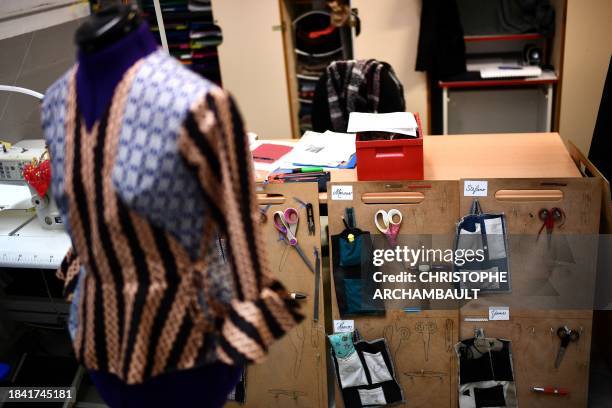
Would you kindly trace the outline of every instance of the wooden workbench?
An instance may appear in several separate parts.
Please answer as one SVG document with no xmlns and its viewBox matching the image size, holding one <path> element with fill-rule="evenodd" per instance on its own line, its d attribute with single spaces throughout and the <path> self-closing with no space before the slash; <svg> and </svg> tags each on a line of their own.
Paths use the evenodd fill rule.
<svg viewBox="0 0 612 408">
<path fill-rule="evenodd" d="M 555 234 L 594 234 L 598 231 L 600 194 L 598 177 L 583 177 L 580 169 L 589 162 L 569 143 L 567 148 L 557 133 L 533 133 L 442 136 L 427 136 L 424 140 L 424 181 L 372 182 L 357 182 L 356 170 L 331 170 L 332 185 L 345 184 L 351 186 L 354 195 L 351 201 L 327 201 L 327 193 L 319 193 L 319 202 L 327 205 L 330 236 L 343 231 L 342 215 L 345 207 L 353 207 L 361 229 L 378 234 L 372 222 L 376 210 L 395 208 L 405 213 L 402 234 L 415 236 L 430 235 L 440 248 L 452 245 L 442 241 L 454 238 L 457 219 L 470 210 L 471 198 L 462 195 L 462 178 L 488 181 L 489 195 L 479 198 L 487 211 L 508 214 L 508 234 L 536 236 L 543 223 L 532 215 L 544 207 L 559 206 L 572 215 L 563 226 L 556 229 Z M 586 407 L 588 387 L 592 313 L 590 309 L 563 309 L 532 304 L 527 300 L 544 301 L 538 297 L 523 295 L 531 288 L 524 283 L 545 269 L 521 254 L 513 257 L 513 293 L 484 297 L 480 301 L 444 310 L 429 310 L 410 315 L 390 306 L 384 316 L 354 316 L 355 325 L 367 339 L 386 338 L 393 355 L 396 372 L 405 394 L 405 407 L 431 406 L 453 408 L 457 406 L 457 364 L 452 346 L 460 339 L 471 337 L 475 328 L 484 328 L 488 336 L 512 339 L 517 389 L 522 405 L 543 407 Z M 568 351 L 564 365 L 557 370 L 552 367 L 558 343 L 553 330 L 564 325 L 581 330 L 582 342 Z M 332 319 L 339 319 L 333 276 L 327 268 L 323 274 L 325 300 L 326 332 L 330 333 Z M 298 191 L 295 186 L 267 184 L 260 192 L 260 204 L 294 205 L 283 201 Z M 508 305 L 513 311 L 509 322 L 470 322 L 466 318 L 486 318 L 489 304 Z M 571 388 L 571 396 L 560 400 L 532 393 L 530 387 L 542 383 Z M 593 282 L 586 279 L 586 270 L 580 273 L 581 285 L 558 285 L 559 294 L 593 291 Z M 288 377 L 281 390 L 299 390 L 304 400 L 323 395 L 315 388 L 303 390 L 291 382 L 293 377 Z M 266 370 L 278 371 L 293 348 L 288 351 L 277 351 Z M 538 255 L 538 247 L 548 254 L 545 240 L 534 242 L 521 250 Z M 252 389 L 251 400 L 252 406 L 269 406 L 268 402 Z M 430 343 L 419 329 L 424 324 L 433 329 Z M 387 201 L 367 201 L 373 194 L 390 197 Z M 254 387 L 269 399 L 265 382 Z M 317 349 L 304 349 L 303 356 L 316 356 Z M 295 273 L 281 275 L 293 279 Z M 337 406 L 342 406 L 341 398 L 336 398 Z M 264 188 L 275 187 L 273 194 Z M 334 386 L 336 397 L 340 391 Z M 577 264 L 588 264 L 579 260 Z"/>
<path fill-rule="evenodd" d="M 437 136 L 424 136 L 424 180 L 458 180 L 464 178 L 549 178 L 582 177 L 558 133 L 516 133 L 514 134 L 484 134 Z M 348 182 L 357 181 L 356 169 L 331 170 L 331 182 Z M 320 203 L 327 203 L 327 193 L 320 193 Z"/>
<path fill-rule="evenodd" d="M 565 177 L 581 177 L 580 173 L 571 158 L 566 147 L 558 133 L 517 133 L 513 134 L 486 134 L 431 136 L 424 136 L 424 180 L 455 180 L 472 177 L 487 178 L 542 178 Z M 332 181 L 356 181 L 356 170 L 332 170 Z"/>
</svg>

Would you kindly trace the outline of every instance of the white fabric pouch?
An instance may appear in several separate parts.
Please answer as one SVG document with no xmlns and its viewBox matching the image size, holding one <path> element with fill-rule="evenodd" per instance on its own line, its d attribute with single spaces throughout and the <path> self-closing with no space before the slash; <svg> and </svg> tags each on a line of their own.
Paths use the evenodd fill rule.
<svg viewBox="0 0 612 408">
<path fill-rule="evenodd" d="M 345 358 L 336 358 L 337 360 L 340 381 L 343 388 L 358 386 L 368 384 L 364 368 L 358 355 L 359 354 L 355 352 Z"/>
<path fill-rule="evenodd" d="M 373 384 L 394 380 L 393 379 L 381 353 L 376 353 L 374 354 L 366 352 L 363 352 L 364 359 L 370 374 L 371 379 Z"/>
<path fill-rule="evenodd" d="M 492 218 L 490 219 L 485 219 L 484 221 L 487 238 L 487 242 L 489 257 L 490 260 L 496 260 L 506 258 L 506 252 L 505 248 L 503 227 L 501 218 Z"/>
<path fill-rule="evenodd" d="M 361 403 L 364 406 L 378 406 L 387 404 L 382 387 L 371 389 L 359 389 L 358 391 Z"/>
<path fill-rule="evenodd" d="M 482 234 L 480 224 L 476 224 L 474 232 L 464 229 L 460 229 L 458 242 L 457 245 L 457 249 L 470 249 L 475 251 L 483 248 Z"/>
</svg>

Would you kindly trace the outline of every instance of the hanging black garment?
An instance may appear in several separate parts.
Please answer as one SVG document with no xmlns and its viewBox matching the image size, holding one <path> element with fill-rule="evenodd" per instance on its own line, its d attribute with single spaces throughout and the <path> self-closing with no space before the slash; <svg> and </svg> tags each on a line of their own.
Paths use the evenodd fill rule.
<svg viewBox="0 0 612 408">
<path fill-rule="evenodd" d="M 421 18 L 416 67 L 416 71 L 425 71 L 434 77 L 439 78 L 462 73 L 466 71 L 464 35 L 456 0 L 427 0 L 422 2 Z"/>
<path fill-rule="evenodd" d="M 612 133 L 612 118 L 610 114 L 612 111 L 612 58 L 611 58 L 605 83 L 593 136 L 589 152 L 589 158 L 597 167 L 608 180 L 612 180 L 612 140 L 610 136 Z"/>
</svg>

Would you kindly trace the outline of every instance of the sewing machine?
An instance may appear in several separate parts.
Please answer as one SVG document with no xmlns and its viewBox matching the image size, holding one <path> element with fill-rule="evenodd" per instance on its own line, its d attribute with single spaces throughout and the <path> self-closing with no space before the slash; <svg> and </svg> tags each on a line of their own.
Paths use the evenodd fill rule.
<svg viewBox="0 0 612 408">
<path fill-rule="evenodd" d="M 0 201 L 0 212 L 3 208 L 23 208 L 29 205 L 35 209 L 36 215 L 42 227 L 48 229 L 63 229 L 62 221 L 57 206 L 51 196 L 49 191 L 42 197 L 25 181 L 22 172 L 25 165 L 35 159 L 39 159 L 45 151 L 45 144 L 43 139 L 38 140 L 24 140 L 13 145 L 8 148 L 4 144 L 0 150 L 0 184 L 4 184 L 0 189 L 4 193 L 3 197 Z M 25 188 L 27 188 L 31 196 L 28 204 L 27 200 L 23 200 L 25 193 Z M 20 185 L 23 187 L 20 192 Z"/>
<path fill-rule="evenodd" d="M 0 296 L 0 306 L 6 314 L 14 320 L 56 324 L 65 319 L 68 311 L 67 305 L 60 301 L 61 291 L 60 283 L 54 276 L 54 270 L 58 267 L 70 246 L 70 240 L 64 229 L 59 212 L 49 192 L 42 197 L 23 179 L 22 172 L 23 166 L 34 158 L 40 158 L 45 148 L 43 140 L 24 140 L 8 148 L 0 147 L 0 283 L 4 296 Z"/>
</svg>

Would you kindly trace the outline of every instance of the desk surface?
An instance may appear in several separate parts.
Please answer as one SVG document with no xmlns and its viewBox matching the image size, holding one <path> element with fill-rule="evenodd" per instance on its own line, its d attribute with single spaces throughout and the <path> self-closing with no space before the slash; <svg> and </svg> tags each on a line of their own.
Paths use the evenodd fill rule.
<svg viewBox="0 0 612 408">
<path fill-rule="evenodd" d="M 435 136 L 424 136 L 424 180 L 458 180 L 464 178 L 563 178 L 582 177 L 558 133 L 516 133 L 512 134 L 482 134 Z M 356 169 L 349 170 L 331 170 L 331 178 L 332 182 L 350 182 L 357 181 Z M 326 193 L 321 193 L 320 200 L 326 202 Z"/>
<path fill-rule="evenodd" d="M 437 136 L 425 136 L 424 141 L 424 179 L 429 180 L 455 180 L 466 178 L 548 178 L 582 177 L 560 137 L 557 133 L 516 133 L 514 134 L 484 134 Z M 332 170 L 332 181 L 357 181 L 356 170 Z"/>
</svg>

